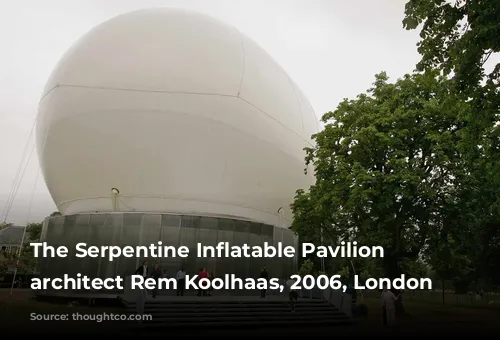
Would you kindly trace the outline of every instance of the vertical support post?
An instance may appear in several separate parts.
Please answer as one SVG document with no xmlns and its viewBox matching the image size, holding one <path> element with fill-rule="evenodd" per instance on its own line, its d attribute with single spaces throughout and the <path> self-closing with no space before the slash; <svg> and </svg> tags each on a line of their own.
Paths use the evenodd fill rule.
<svg viewBox="0 0 500 340">
<path fill-rule="evenodd" d="M 9 294 L 9 302 L 11 302 L 12 295 L 13 293 L 13 289 L 15 284 L 21 257 L 29 223 L 29 219 L 31 212 L 34 196 L 40 172 L 40 167 L 38 167 L 34 185 L 31 193 L 31 197 L 27 214 L 26 220 L 26 224 L 24 228 L 20 245 L 19 250 L 16 255 L 17 255 L 16 264 L 14 274 L 13 276 Z M 7 218 L 7 215 L 4 217 Z"/>
<path fill-rule="evenodd" d="M 321 257 L 320 260 L 321 271 L 324 272 L 325 272 L 325 261 L 324 257 Z M 320 241 L 322 247 L 323 245 L 323 229 L 321 226 L 320 231 Z"/>
<path fill-rule="evenodd" d="M 117 195 L 115 194 L 113 194 L 112 199 L 112 206 L 113 212 L 116 212 L 117 210 Z"/>
<path fill-rule="evenodd" d="M 117 212 L 118 210 L 118 198 L 119 190 L 117 188 L 113 188 L 111 189 L 112 199 L 112 206 L 113 212 Z"/>
</svg>

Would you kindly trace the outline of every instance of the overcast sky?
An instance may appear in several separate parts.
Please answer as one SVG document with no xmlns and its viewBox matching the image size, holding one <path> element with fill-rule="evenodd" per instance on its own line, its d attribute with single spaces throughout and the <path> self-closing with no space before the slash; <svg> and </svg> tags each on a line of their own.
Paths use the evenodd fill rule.
<svg viewBox="0 0 500 340">
<path fill-rule="evenodd" d="M 352 98 L 369 88 L 377 72 L 386 71 L 394 79 L 412 71 L 419 58 L 416 49 L 419 32 L 403 30 L 402 23 L 405 0 L 245 0 L 180 0 L 176 1 L 156 0 L 0 0 L 0 39 L 2 50 L 0 61 L 0 213 L 2 214 L 27 142 L 29 153 L 35 138 L 28 139 L 36 114 L 41 92 L 51 72 L 64 52 L 81 36 L 95 26 L 117 15 L 138 9 L 154 7 L 177 7 L 196 10 L 214 17 L 236 27 L 260 44 L 288 73 L 299 85 L 308 97 L 318 117 L 336 107 L 343 98 Z M 38 161 L 34 151 L 6 221 L 19 224 L 42 219 L 56 209 L 41 175 L 37 179 Z M 33 191 L 33 204 L 30 212 L 29 205 Z"/>
</svg>

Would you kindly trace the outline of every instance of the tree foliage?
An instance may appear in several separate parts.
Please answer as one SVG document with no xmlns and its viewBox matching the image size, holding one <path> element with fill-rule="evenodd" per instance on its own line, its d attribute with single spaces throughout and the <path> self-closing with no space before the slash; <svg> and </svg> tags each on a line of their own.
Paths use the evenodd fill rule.
<svg viewBox="0 0 500 340">
<path fill-rule="evenodd" d="M 42 229 L 43 223 L 39 222 L 40 223 L 31 223 L 27 225 L 27 230 L 26 230 L 28 237 L 29 241 L 34 242 L 36 242 L 40 240 Z"/>
<path fill-rule="evenodd" d="M 437 69 L 449 76 L 452 90 L 463 101 L 469 103 L 470 109 L 464 117 L 464 123 L 461 131 L 462 139 L 459 145 L 463 159 L 463 171 L 457 174 L 457 197 L 456 208 L 455 228 L 448 227 L 436 242 L 434 254 L 430 254 L 437 271 L 448 278 L 458 277 L 472 281 L 484 278 L 500 284 L 500 229 L 500 143 L 499 111 L 500 107 L 500 63 L 496 63 L 490 70 L 486 70 L 485 63 L 500 51 L 500 2 L 493 0 L 463 0 L 453 1 L 411 0 L 407 3 L 403 23 L 406 29 L 421 28 L 418 50 L 423 57 L 416 68 L 423 71 Z M 458 264 L 447 258 L 453 254 Z"/>
<path fill-rule="evenodd" d="M 34 256 L 34 252 L 33 248 L 28 244 L 31 242 L 35 242 L 39 241 L 41 235 L 42 227 L 43 223 L 29 223 L 26 228 L 26 234 L 22 248 L 20 253 L 19 251 L 13 252 L 5 252 L 0 255 L 0 274 L 8 270 L 8 268 L 12 268 L 17 266 L 18 273 L 31 273 L 35 270 L 36 266 L 36 259 Z"/>
<path fill-rule="evenodd" d="M 20 254 L 19 251 L 13 252 L 4 253 L 0 254 L 0 273 L 6 272 L 10 268 L 15 268 L 17 264 L 17 269 L 18 273 L 32 273 L 36 266 L 36 258 L 34 257 L 33 248 L 28 245 L 24 245 Z"/>
<path fill-rule="evenodd" d="M 500 64 L 486 71 L 485 62 L 500 50 L 500 2 L 493 0 L 458 0 L 454 1 L 410 0 L 406 5 L 403 24 L 406 29 L 421 28 L 418 50 L 422 57 L 415 73 L 390 84 L 385 73 L 378 74 L 372 89 L 352 100 L 344 100 L 335 111 L 326 113 L 322 119 L 327 127 L 313 137 L 316 147 L 307 149 L 306 164 L 314 164 L 316 183 L 307 191 L 299 190 L 292 205 L 294 220 L 292 228 L 301 238 L 315 243 L 354 239 L 366 245 L 382 245 L 387 250 L 381 266 L 386 276 L 396 276 L 403 272 L 416 276 L 425 276 L 429 265 L 440 278 L 465 287 L 483 277 L 500 284 L 500 138 L 499 110 L 500 106 Z M 375 272 L 379 262 L 355 263 L 367 275 Z M 347 273 L 348 265 L 340 264 L 338 269 Z"/>
<path fill-rule="evenodd" d="M 0 230 L 4 229 L 10 226 L 12 226 L 12 223 L 9 223 L 4 222 L 0 223 Z"/>
<path fill-rule="evenodd" d="M 459 137 L 460 117 L 468 106 L 455 99 L 446 79 L 434 73 L 408 75 L 393 84 L 389 83 L 385 72 L 377 75 L 373 88 L 353 100 L 344 100 L 335 111 L 326 113 L 322 119 L 326 124 L 325 129 L 314 136 L 316 147 L 307 149 L 306 161 L 315 165 L 316 182 L 308 192 L 298 191 L 292 207 L 295 218 L 292 227 L 298 235 L 308 235 L 320 226 L 329 236 L 345 239 L 353 238 L 367 245 L 382 245 L 386 251 L 384 266 L 387 275 L 396 277 L 400 272 L 399 263 L 406 258 L 415 260 L 437 226 L 442 224 L 442 205 L 453 195 L 454 171 L 460 167 L 460 157 L 455 144 Z"/>
<path fill-rule="evenodd" d="M 309 259 L 308 259 L 304 261 L 301 266 L 298 274 L 303 277 L 303 276 L 310 275 L 316 275 L 317 273 L 316 269 L 315 271 L 314 263 Z"/>
<path fill-rule="evenodd" d="M 500 52 L 500 3 L 496 0 L 457 0 L 453 1 L 435 0 L 411 0 L 406 4 L 403 25 L 406 29 L 415 29 L 421 24 L 420 41 L 417 46 L 422 59 L 417 66 L 418 70 L 440 69 L 447 75 L 453 72 L 456 87 L 459 91 L 480 96 L 482 92 L 494 94 L 499 85 L 500 73 L 500 63 L 496 64 L 491 72 L 485 75 L 484 64 L 495 53 Z M 487 82 L 483 83 L 484 77 L 487 77 Z"/>
</svg>

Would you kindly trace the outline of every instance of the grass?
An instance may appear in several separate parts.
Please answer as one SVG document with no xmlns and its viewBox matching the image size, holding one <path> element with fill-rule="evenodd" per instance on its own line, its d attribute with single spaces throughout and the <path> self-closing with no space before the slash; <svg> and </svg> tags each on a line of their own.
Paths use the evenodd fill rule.
<svg viewBox="0 0 500 340">
<path fill-rule="evenodd" d="M 478 300 L 474 294 L 463 294 L 445 293 L 444 296 L 445 304 L 451 306 L 456 306 L 472 308 L 497 309 L 500 309 L 500 294 L 487 294 L 482 298 Z M 443 305 L 443 294 L 440 292 L 416 291 L 407 291 L 404 295 L 405 302 L 413 301 L 428 304 Z M 363 295 L 369 298 L 377 298 L 381 295 L 379 292 L 367 291 Z"/>
<path fill-rule="evenodd" d="M 379 300 L 372 298 L 367 298 L 362 302 L 368 307 L 368 316 L 359 318 L 356 328 L 375 332 L 416 334 L 421 333 L 449 333 L 456 334 L 490 332 L 499 328 L 500 311 L 497 309 L 485 309 L 444 305 L 439 305 L 435 303 L 428 303 L 411 300 L 404 301 L 404 306 L 408 315 L 397 317 L 398 326 L 394 329 L 387 329 L 381 325 L 382 313 Z"/>
</svg>

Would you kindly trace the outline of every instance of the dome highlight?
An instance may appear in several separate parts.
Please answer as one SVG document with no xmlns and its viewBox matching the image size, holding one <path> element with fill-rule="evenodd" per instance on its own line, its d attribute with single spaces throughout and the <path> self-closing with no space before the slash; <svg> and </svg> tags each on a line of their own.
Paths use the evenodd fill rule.
<svg viewBox="0 0 500 340">
<path fill-rule="evenodd" d="M 304 174 L 304 147 L 312 145 L 310 136 L 318 131 L 317 120 L 309 101 L 281 67 L 256 43 L 233 27 L 205 15 L 189 11 L 165 8 L 142 10 L 118 16 L 96 27 L 80 39 L 62 58 L 51 75 L 40 102 L 37 123 L 37 149 L 44 178 L 55 203 L 63 214 L 76 214 L 92 212 L 153 212 L 236 217 L 262 223 L 287 226 L 292 218 L 289 206 L 297 189 L 310 187 L 314 177 Z"/>
</svg>

